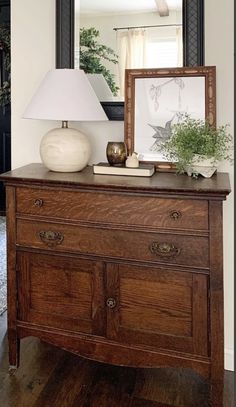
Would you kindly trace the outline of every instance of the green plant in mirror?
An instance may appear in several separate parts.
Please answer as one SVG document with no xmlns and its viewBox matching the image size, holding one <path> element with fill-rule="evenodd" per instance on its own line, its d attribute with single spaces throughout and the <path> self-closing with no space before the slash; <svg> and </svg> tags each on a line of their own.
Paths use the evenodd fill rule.
<svg viewBox="0 0 236 407">
<path fill-rule="evenodd" d="M 99 38 L 99 31 L 93 27 L 89 28 L 84 28 L 84 27 L 80 29 L 80 68 L 84 70 L 85 73 L 93 73 L 102 74 L 107 82 L 114 96 L 118 96 L 117 95 L 119 88 L 116 84 L 114 76 L 104 65 L 104 61 L 108 61 L 117 65 L 118 61 L 118 57 L 113 50 L 109 47 L 105 45 L 100 44 L 98 40 Z"/>
<path fill-rule="evenodd" d="M 171 131 L 171 137 L 161 145 L 161 149 L 165 157 L 176 164 L 177 171 L 183 173 L 189 165 L 190 167 L 196 159 L 197 154 L 199 161 L 202 159 L 210 159 L 213 165 L 221 161 L 226 160 L 232 163 L 233 140 L 232 136 L 227 132 L 228 125 L 221 126 L 217 128 L 210 126 L 207 120 L 194 119 L 186 115 L 178 117 L 180 121 L 172 126 Z"/>
</svg>

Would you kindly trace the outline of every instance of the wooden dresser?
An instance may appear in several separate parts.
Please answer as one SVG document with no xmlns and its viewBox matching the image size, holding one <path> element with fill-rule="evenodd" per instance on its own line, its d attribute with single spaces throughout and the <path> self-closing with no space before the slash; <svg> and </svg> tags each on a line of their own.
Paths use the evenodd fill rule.
<svg viewBox="0 0 236 407">
<path fill-rule="evenodd" d="M 149 178 L 94 175 L 90 166 L 80 173 L 61 173 L 49 172 L 42 164 L 32 164 L 4 174 L 0 178 L 5 181 L 7 194 L 8 280 L 8 330 L 10 367 L 18 367 L 20 338 L 34 336 L 84 357 L 112 364 L 140 367 L 158 367 L 162 366 L 191 368 L 211 380 L 214 407 L 220 406 L 224 361 L 223 320 L 223 264 L 222 241 L 222 202 L 230 191 L 229 179 L 227 173 L 219 173 L 209 179 L 200 178 L 196 180 L 187 176 L 168 173 L 158 173 Z"/>
</svg>

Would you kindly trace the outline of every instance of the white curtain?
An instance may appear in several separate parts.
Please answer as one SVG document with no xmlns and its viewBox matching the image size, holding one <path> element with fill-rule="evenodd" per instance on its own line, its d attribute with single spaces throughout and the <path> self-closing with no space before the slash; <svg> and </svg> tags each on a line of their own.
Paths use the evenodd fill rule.
<svg viewBox="0 0 236 407">
<path fill-rule="evenodd" d="M 125 69 L 139 68 L 143 68 L 146 64 L 146 60 L 147 56 L 146 49 L 147 39 L 146 30 L 142 29 L 130 29 L 126 30 L 117 30 L 117 49 L 119 60 L 118 64 L 119 74 L 119 80 L 120 96 L 124 97 L 125 89 L 125 74 L 124 76 Z"/>
<path fill-rule="evenodd" d="M 182 30 L 182 26 L 175 28 L 168 27 L 165 31 L 165 28 L 161 28 L 162 31 L 158 30 L 151 30 L 148 35 L 148 30 L 136 28 L 138 29 L 117 30 L 117 42 L 118 64 L 118 73 L 119 79 L 120 97 L 124 97 L 125 91 L 125 74 L 124 76 L 125 69 L 142 68 L 148 67 L 148 55 L 147 50 L 148 42 L 153 42 L 154 38 L 158 43 L 158 39 L 171 38 L 173 42 L 176 38 L 177 50 L 177 60 L 173 61 L 173 66 L 177 66 L 179 67 L 183 66 L 183 51 Z M 159 64 L 155 66 L 163 66 Z"/>
<path fill-rule="evenodd" d="M 177 66 L 179 67 L 183 66 L 183 47 L 182 30 L 182 26 L 176 28 L 176 33 L 177 51 Z"/>
</svg>

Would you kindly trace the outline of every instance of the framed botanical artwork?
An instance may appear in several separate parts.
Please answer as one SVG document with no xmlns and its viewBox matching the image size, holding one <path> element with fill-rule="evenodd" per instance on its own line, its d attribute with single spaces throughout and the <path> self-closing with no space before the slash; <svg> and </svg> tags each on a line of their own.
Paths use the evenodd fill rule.
<svg viewBox="0 0 236 407">
<path fill-rule="evenodd" d="M 125 81 L 126 85 L 125 104 L 125 140 L 129 155 L 134 151 L 139 155 L 140 161 L 155 163 L 157 170 L 168 170 L 172 168 L 173 164 L 167 162 L 161 150 L 161 144 L 167 140 L 171 135 L 171 128 L 174 124 L 179 122 L 186 114 L 195 119 L 207 119 L 212 126 L 216 126 L 216 70 L 214 66 L 202 66 L 198 67 L 189 67 L 158 69 L 127 69 Z"/>
</svg>

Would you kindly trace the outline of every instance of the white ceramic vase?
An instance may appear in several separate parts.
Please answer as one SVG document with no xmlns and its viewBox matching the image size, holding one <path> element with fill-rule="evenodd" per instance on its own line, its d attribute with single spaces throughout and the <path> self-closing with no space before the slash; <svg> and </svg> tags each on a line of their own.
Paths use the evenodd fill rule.
<svg viewBox="0 0 236 407">
<path fill-rule="evenodd" d="M 217 163 L 212 160 L 214 159 L 205 158 L 202 156 L 196 154 L 193 159 L 192 164 L 192 165 L 186 168 L 186 171 L 189 177 L 195 174 L 198 175 L 202 175 L 203 177 L 210 178 L 215 172 L 217 168 L 216 164 Z"/>
</svg>

